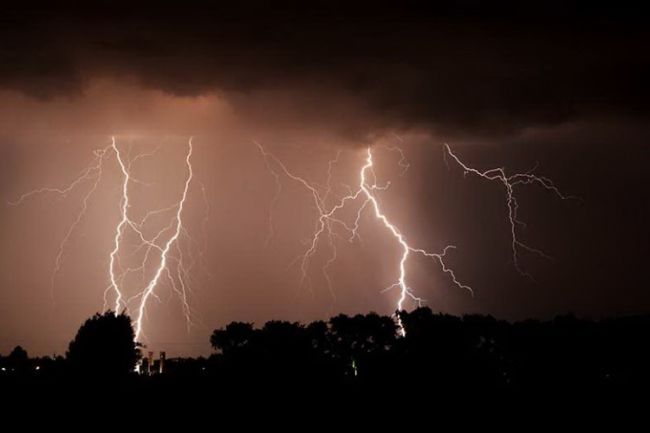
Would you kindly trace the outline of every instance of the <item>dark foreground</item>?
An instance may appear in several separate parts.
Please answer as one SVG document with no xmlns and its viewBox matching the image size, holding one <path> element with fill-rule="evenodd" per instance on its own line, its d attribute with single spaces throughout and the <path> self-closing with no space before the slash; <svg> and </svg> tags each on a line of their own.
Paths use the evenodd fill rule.
<svg viewBox="0 0 650 433">
<path fill-rule="evenodd" d="M 217 353 L 207 358 L 178 358 L 165 360 L 162 373 L 158 364 L 141 366 L 148 374 L 136 374 L 131 371 L 111 368 L 119 361 L 99 352 L 97 348 L 112 347 L 110 342 L 91 343 L 77 336 L 65 358 L 28 358 L 26 353 L 15 353 L 0 359 L 0 386 L 3 398 L 24 404 L 63 404 L 69 398 L 83 404 L 110 402 L 120 407 L 144 409 L 213 407 L 222 410 L 264 407 L 291 411 L 297 408 L 335 413 L 372 409 L 374 417 L 389 416 L 394 412 L 424 411 L 431 414 L 444 411 L 443 407 L 488 408 L 498 411 L 518 407 L 530 409 L 552 404 L 570 408 L 608 406 L 624 401 L 647 403 L 650 391 L 650 315 L 591 321 L 562 316 L 546 322 L 532 321 L 510 323 L 483 316 L 456 317 L 436 314 L 424 308 L 400 315 L 406 333 L 403 337 L 394 318 L 372 314 L 351 317 L 340 315 L 327 322 L 315 322 L 305 326 L 287 322 L 268 322 L 260 330 L 246 323 L 233 323 L 212 333 L 211 343 Z"/>
</svg>

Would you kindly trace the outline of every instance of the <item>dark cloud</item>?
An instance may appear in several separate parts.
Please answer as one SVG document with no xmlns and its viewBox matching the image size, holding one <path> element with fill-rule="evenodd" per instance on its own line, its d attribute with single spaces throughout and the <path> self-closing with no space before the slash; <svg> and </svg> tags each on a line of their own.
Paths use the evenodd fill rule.
<svg viewBox="0 0 650 433">
<path fill-rule="evenodd" d="M 356 111 L 373 116 L 375 125 L 394 127 L 431 127 L 444 133 L 461 131 L 486 135 L 508 133 L 530 126 L 555 124 L 582 117 L 612 114 L 645 118 L 648 113 L 648 30 L 645 10 L 638 6 L 584 2 L 503 2 L 487 6 L 479 2 L 459 1 L 427 6 L 416 4 L 375 3 L 356 7 L 330 1 L 304 8 L 269 3 L 229 6 L 195 2 L 172 5 L 153 3 L 60 6 L 7 11 L 2 22 L 0 84 L 42 98 L 80 94 L 89 79 L 108 76 L 134 79 L 143 86 L 179 95 L 196 95 L 219 91 L 238 101 L 255 98 L 258 92 L 283 92 L 291 95 L 298 112 L 319 116 L 327 112 L 334 95 L 344 95 Z M 319 120 L 338 122 L 342 129 L 355 129 L 354 122 L 335 117 Z"/>
</svg>

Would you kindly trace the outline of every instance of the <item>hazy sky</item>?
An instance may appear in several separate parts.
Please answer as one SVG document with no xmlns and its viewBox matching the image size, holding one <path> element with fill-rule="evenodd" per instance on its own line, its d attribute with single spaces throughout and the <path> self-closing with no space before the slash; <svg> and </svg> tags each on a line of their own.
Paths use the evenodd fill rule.
<svg viewBox="0 0 650 433">
<path fill-rule="evenodd" d="M 292 172 L 321 187 L 326 184 L 328 162 L 341 152 L 332 174 L 334 196 L 346 194 L 344 184 L 355 185 L 368 145 L 373 147 L 381 181 L 391 180 L 390 189 L 377 194 L 384 211 L 414 246 L 437 251 L 450 243 L 458 247 L 448 257 L 459 279 L 474 288 L 474 296 L 452 285 L 435 263 L 416 258 L 408 264 L 411 287 L 435 310 L 456 314 L 481 312 L 503 318 L 547 317 L 566 312 L 597 316 L 649 311 L 650 295 L 644 265 L 649 252 L 647 171 L 650 105 L 647 12 L 638 8 L 578 2 L 507 2 L 488 7 L 466 2 L 448 2 L 434 10 L 373 2 L 373 7 L 351 7 L 331 1 L 302 10 L 287 5 L 219 7 L 191 1 L 175 7 L 153 3 L 101 6 L 80 5 L 8 10 L 0 19 L 0 192 L 6 203 L 35 188 L 69 185 L 113 135 L 124 154 L 157 153 L 134 164 L 131 212 L 137 217 L 175 203 L 182 191 L 188 138 L 194 136 L 193 173 L 183 223 L 195 242 L 182 241 L 188 258 L 195 257 L 188 300 L 195 322 L 188 333 L 181 304 L 167 283 L 161 284 L 144 320 L 147 345 L 174 354 L 208 354 L 210 330 L 234 320 L 262 322 L 271 319 L 311 321 L 341 312 L 392 312 L 399 292 L 381 290 L 395 281 L 400 247 L 369 211 L 362 216 L 359 242 L 336 238 L 338 260 L 330 266 L 331 293 L 321 270 L 329 255 L 324 247 L 310 265 L 311 286 L 300 285 L 300 268 L 291 262 L 305 250 L 318 216 L 309 193 L 286 177 L 275 201 L 276 184 L 255 144 L 255 140 L 279 157 Z M 70 238 L 52 291 L 51 278 L 60 245 L 92 183 L 85 182 L 64 199 L 48 193 L 0 210 L 0 354 L 19 343 L 34 353 L 63 353 L 81 321 L 102 308 L 103 291 L 108 285 L 108 259 L 120 213 L 121 176 L 114 157 L 107 158 L 103 180 L 89 202 L 88 212 Z M 522 240 L 554 257 L 553 261 L 522 253 L 521 264 L 538 282 L 521 277 L 512 266 L 504 187 L 469 176 L 443 158 L 445 142 L 469 165 L 482 169 L 502 166 L 508 171 L 526 171 L 537 165 L 537 172 L 553 179 L 558 187 L 582 200 L 562 201 L 537 186 L 518 187 Z M 399 155 L 383 146 L 401 146 L 411 166 L 400 176 Z M 142 287 L 135 278 L 126 284 L 133 293 Z M 268 237 L 270 210 L 274 234 Z"/>
</svg>

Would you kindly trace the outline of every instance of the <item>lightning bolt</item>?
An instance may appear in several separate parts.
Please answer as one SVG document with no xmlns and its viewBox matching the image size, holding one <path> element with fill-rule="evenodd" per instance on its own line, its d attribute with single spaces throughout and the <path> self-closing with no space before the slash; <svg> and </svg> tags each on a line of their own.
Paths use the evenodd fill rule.
<svg viewBox="0 0 650 433">
<path fill-rule="evenodd" d="M 460 281 L 453 269 L 448 266 L 445 259 L 448 252 L 457 247 L 448 244 L 441 252 L 432 252 L 414 246 L 409 242 L 404 234 L 389 218 L 382 208 L 377 195 L 378 191 L 386 191 L 390 186 L 390 182 L 380 185 L 375 174 L 372 147 L 366 148 L 364 163 L 359 172 L 359 182 L 356 189 L 348 188 L 348 194 L 341 196 L 333 206 L 327 207 L 327 199 L 332 193 L 332 167 L 339 159 L 340 153 L 328 163 L 326 190 L 322 196 L 316 187 L 306 179 L 290 172 L 284 163 L 258 143 L 254 142 L 264 159 L 266 166 L 274 177 L 276 185 L 276 195 L 281 193 L 280 172 L 293 181 L 304 187 L 310 194 L 318 214 L 315 229 L 304 253 L 299 257 L 301 273 L 300 286 L 310 281 L 308 274 L 310 262 L 321 242 L 326 241 L 332 252 L 321 269 L 331 292 L 331 279 L 327 272 L 328 268 L 337 258 L 336 244 L 334 240 L 338 233 L 334 228 L 339 227 L 348 233 L 347 240 L 351 242 L 356 238 L 360 240 L 358 232 L 362 216 L 365 210 L 370 208 L 374 217 L 394 238 L 401 251 L 400 258 L 396 266 L 396 281 L 381 292 L 393 289 L 399 289 L 399 296 L 396 303 L 396 321 L 401 335 L 406 334 L 398 312 L 405 309 L 405 303 L 409 298 L 420 306 L 425 300 L 417 295 L 408 282 L 408 263 L 411 255 L 419 255 L 434 261 L 449 278 L 451 284 L 474 294 L 473 289 Z M 470 173 L 487 180 L 500 182 L 505 188 L 514 267 L 521 274 L 531 278 L 533 277 L 522 269 L 519 258 L 521 249 L 549 258 L 546 254 L 522 242 L 517 236 L 517 226 L 525 224 L 517 218 L 518 205 L 514 190 L 517 185 L 538 184 L 562 199 L 574 198 L 564 195 L 548 177 L 534 175 L 530 172 L 507 175 L 502 168 L 479 171 L 463 163 L 445 143 L 445 155 L 451 157 L 466 173 Z M 398 163 L 402 175 L 408 170 L 409 165 L 401 148 L 383 145 L 387 150 L 398 152 L 400 156 Z M 349 205 L 356 206 L 355 219 L 350 223 L 343 220 L 336 215 Z M 272 203 L 278 199 L 274 197 Z"/>
<path fill-rule="evenodd" d="M 121 204 L 120 208 L 121 212 L 121 219 L 116 228 L 116 233 L 114 239 L 114 247 L 109 256 L 109 276 L 112 288 L 115 292 L 116 297 L 114 310 L 116 314 L 119 312 L 122 301 L 122 293 L 118 285 L 115 269 L 117 256 L 120 249 L 120 245 L 123 235 L 125 226 L 131 222 L 128 217 L 129 201 L 129 196 L 128 191 L 130 176 L 130 172 L 127 168 L 122 158 L 120 151 L 117 146 L 113 136 L 111 148 L 115 151 L 116 158 L 123 176 Z"/>
<path fill-rule="evenodd" d="M 402 252 L 397 267 L 397 280 L 383 291 L 398 288 L 400 293 L 396 306 L 396 311 L 403 311 L 405 301 L 409 298 L 420 305 L 424 300 L 416 295 L 407 282 L 407 264 L 410 254 L 416 254 L 434 260 L 449 277 L 454 285 L 473 293 L 472 288 L 458 280 L 455 273 L 445 262 L 445 257 L 448 251 L 456 247 L 448 244 L 440 253 L 432 252 L 412 246 L 401 231 L 389 219 L 382 209 L 375 192 L 389 189 L 390 183 L 379 185 L 374 170 L 373 155 L 371 147 L 366 148 L 365 162 L 359 172 L 359 182 L 356 189 L 349 188 L 349 193 L 341 197 L 330 207 L 326 207 L 326 198 L 330 196 L 332 189 L 331 185 L 332 167 L 339 159 L 339 155 L 328 164 L 327 191 L 321 195 L 316 187 L 304 178 L 291 173 L 284 163 L 258 143 L 254 142 L 265 160 L 265 164 L 278 183 L 280 174 L 274 168 L 279 168 L 282 173 L 291 180 L 303 186 L 310 194 L 318 214 L 315 229 L 304 253 L 299 257 L 301 273 L 301 287 L 309 280 L 308 272 L 311 259 L 325 237 L 332 252 L 322 269 L 331 292 L 331 280 L 326 269 L 336 260 L 337 251 L 334 239 L 337 235 L 334 227 L 341 227 L 348 235 L 348 242 L 359 237 L 358 231 L 363 213 L 370 206 L 374 216 L 389 233 L 394 237 Z M 348 204 L 356 204 L 355 218 L 352 223 L 348 223 L 337 216 Z M 397 150 L 400 154 L 401 158 L 398 164 L 402 169 L 402 173 L 409 167 L 400 148 L 387 147 L 391 150 Z M 396 317 L 401 335 L 405 332 L 398 314 Z M 276 192 L 281 190 L 277 187 Z"/>
<path fill-rule="evenodd" d="M 400 296 L 397 303 L 397 311 L 402 311 L 404 302 L 408 296 L 420 304 L 422 299 L 414 295 L 412 290 L 407 283 L 407 276 L 406 265 L 408 258 L 411 253 L 418 254 L 437 261 L 444 272 L 448 274 L 453 284 L 460 288 L 466 289 L 473 295 L 472 288 L 459 282 L 453 270 L 445 264 L 444 258 L 449 249 L 453 249 L 456 247 L 452 245 L 446 246 L 441 253 L 432 253 L 420 248 L 414 248 L 407 241 L 405 237 L 396 226 L 391 223 L 381 209 L 377 199 L 372 192 L 378 189 L 385 189 L 382 187 L 377 187 L 376 180 L 372 183 L 368 184 L 366 173 L 373 168 L 373 161 L 371 149 L 368 147 L 366 162 L 362 168 L 360 174 L 360 189 L 372 205 L 375 217 L 380 220 L 383 224 L 395 238 L 402 248 L 402 255 L 399 264 L 399 276 L 397 282 L 388 288 L 399 287 L 400 291 Z"/>
<path fill-rule="evenodd" d="M 501 183 L 505 189 L 506 206 L 508 211 L 507 215 L 510 228 L 512 258 L 514 266 L 518 273 L 534 281 L 535 281 L 532 275 L 523 269 L 520 263 L 520 250 L 525 250 L 547 259 L 553 259 L 542 251 L 526 244 L 519 239 L 517 232 L 517 227 L 527 225 L 518 219 L 518 212 L 519 206 L 514 192 L 514 188 L 519 185 L 527 185 L 536 184 L 549 191 L 562 200 L 577 199 L 577 197 L 566 195 L 562 193 L 552 180 L 546 177 L 535 175 L 530 172 L 507 175 L 504 168 L 495 168 L 481 171 L 471 167 L 462 162 L 458 156 L 453 153 L 449 145 L 445 143 L 444 146 L 445 152 L 445 156 L 449 156 L 453 161 L 463 169 L 465 175 L 470 174 L 474 175 L 486 180 Z"/>
<path fill-rule="evenodd" d="M 177 241 L 181 233 L 182 227 L 182 215 L 190 184 L 193 177 L 193 171 L 191 163 L 191 158 L 193 149 L 192 142 L 190 138 L 186 159 L 186 163 L 188 174 L 185 183 L 181 199 L 178 203 L 175 218 L 175 228 L 173 234 L 167 241 L 161 251 L 161 256 L 159 265 L 152 278 L 144 290 L 137 313 L 137 317 L 135 321 L 135 335 L 137 341 L 142 331 L 142 323 L 148 299 L 152 296 L 162 274 L 167 268 L 168 257 L 171 248 Z M 182 287 L 182 296 L 183 304 L 187 312 L 189 309 L 187 302 L 187 298 L 183 280 L 178 274 Z"/>
<path fill-rule="evenodd" d="M 97 189 L 101 181 L 103 170 L 104 159 L 111 146 L 108 146 L 102 149 L 95 150 L 93 159 L 77 178 L 63 188 L 57 188 L 47 187 L 35 189 L 21 195 L 17 200 L 7 202 L 11 206 L 18 206 L 27 200 L 34 196 L 44 194 L 53 194 L 59 196 L 60 199 L 64 199 L 78 187 L 86 181 L 91 181 L 91 187 L 83 197 L 80 209 L 61 241 L 59 247 L 55 260 L 53 271 L 50 279 L 51 285 L 50 289 L 53 303 L 55 299 L 55 291 L 56 279 L 62 267 L 65 256 L 66 247 L 76 229 L 81 223 L 86 215 L 91 197 Z"/>
<path fill-rule="evenodd" d="M 46 187 L 29 191 L 10 204 L 16 207 L 33 196 L 44 194 L 54 194 L 63 199 L 82 185 L 90 182 L 90 186 L 83 196 L 80 210 L 66 232 L 60 244 L 51 280 L 53 294 L 56 277 L 62 267 L 66 248 L 72 235 L 78 228 L 87 212 L 91 198 L 101 182 L 108 154 L 113 154 L 120 174 L 120 185 L 119 220 L 115 227 L 111 251 L 108 255 L 108 273 L 109 285 L 104 291 L 104 312 L 108 309 L 110 293 L 114 294 L 113 309 L 116 315 L 122 309 L 135 311 L 134 327 L 136 342 L 144 336 L 143 328 L 148 305 L 152 297 L 159 300 L 156 290 L 164 280 L 179 298 L 188 329 L 194 324 L 189 300 L 191 273 L 196 261 L 192 255 L 187 263 L 180 241 L 185 240 L 192 246 L 199 246 L 199 256 L 202 261 L 206 243 L 202 248 L 190 235 L 183 223 L 183 213 L 194 176 L 191 160 L 193 152 L 193 142 L 189 140 L 185 163 L 187 173 L 180 199 L 172 205 L 148 211 L 139 221 L 132 217 L 133 198 L 130 191 L 131 184 L 136 183 L 148 185 L 132 175 L 134 163 L 140 159 L 153 156 L 155 152 L 139 154 L 131 158 L 123 153 L 113 136 L 110 145 L 95 151 L 93 160 L 70 184 L 60 188 Z M 128 297 L 127 278 L 134 273 L 141 273 L 142 289 Z M 151 228 L 151 222 L 156 216 L 173 213 L 167 224 L 150 236 L 145 235 Z M 205 206 L 205 214 L 202 225 L 204 232 L 210 208 L 204 186 L 199 182 Z M 135 245 L 126 245 L 128 235 L 133 233 L 138 241 Z M 157 260 L 152 274 L 148 277 L 148 270 L 157 253 Z M 137 266 L 124 267 L 122 262 L 136 260 Z M 141 259 L 133 259 L 139 255 Z"/>
</svg>

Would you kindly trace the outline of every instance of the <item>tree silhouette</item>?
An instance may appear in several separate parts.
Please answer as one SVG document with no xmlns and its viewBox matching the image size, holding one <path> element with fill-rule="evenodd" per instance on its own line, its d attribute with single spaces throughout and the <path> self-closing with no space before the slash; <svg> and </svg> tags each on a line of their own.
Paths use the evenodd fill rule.
<svg viewBox="0 0 650 433">
<path fill-rule="evenodd" d="M 385 360 L 384 356 L 396 342 L 397 334 L 397 325 L 391 317 L 381 316 L 372 312 L 366 315 L 358 314 L 352 317 L 342 314 L 330 318 L 330 334 L 335 350 L 333 354 L 346 364 L 350 374 L 358 375 L 361 370 L 365 374 L 371 374 L 369 369 L 370 364 L 383 365 Z"/>
<path fill-rule="evenodd" d="M 337 315 L 326 321 L 317 321 L 307 324 L 273 320 L 256 329 L 251 323 L 233 322 L 213 332 L 210 342 L 217 352 L 207 359 L 175 358 L 167 359 L 164 375 L 130 376 L 140 354 L 129 317 L 112 313 L 96 314 L 83 324 L 69 347 L 66 361 L 59 357 L 28 358 L 27 352 L 18 345 L 7 357 L 0 357 L 0 390 L 12 385 L 17 390 L 44 390 L 48 386 L 89 385 L 97 389 L 128 390 L 144 394 L 165 390 L 174 395 L 218 391 L 225 401 L 245 401 L 253 389 L 262 401 L 278 400 L 276 394 L 280 391 L 302 396 L 323 396 L 345 407 L 363 399 L 395 394 L 409 398 L 426 389 L 452 400 L 471 396 L 483 401 L 501 396 L 533 397 L 567 395 L 623 395 L 627 393 L 645 393 L 650 383 L 650 341 L 650 315 L 620 317 L 596 321 L 580 319 L 572 315 L 558 316 L 551 320 L 526 320 L 513 323 L 481 315 L 453 316 L 419 308 L 410 312 L 400 311 L 398 317 L 406 331 L 405 335 L 398 334 L 396 317 L 375 314 Z M 105 377 L 124 386 L 106 388 Z"/>
<path fill-rule="evenodd" d="M 134 333 L 130 318 L 124 313 L 117 315 L 110 311 L 103 314 L 98 313 L 87 320 L 79 329 L 75 338 L 70 344 L 66 356 L 72 370 L 79 373 L 94 375 L 111 376 L 126 375 L 133 371 L 140 356 L 138 346 L 134 340 Z"/>
<path fill-rule="evenodd" d="M 229 354 L 238 349 L 242 349 L 249 345 L 254 337 L 255 331 L 252 324 L 241 322 L 233 322 L 228 324 L 225 329 L 218 329 L 214 331 L 210 339 L 211 345 L 216 349 L 220 350 L 225 354 Z"/>
<path fill-rule="evenodd" d="M 28 370 L 29 364 L 29 359 L 27 351 L 18 344 L 12 351 L 7 358 L 7 362 L 9 367 L 12 371 L 19 372 L 23 372 Z"/>
</svg>

